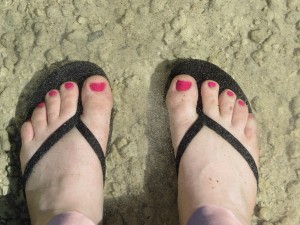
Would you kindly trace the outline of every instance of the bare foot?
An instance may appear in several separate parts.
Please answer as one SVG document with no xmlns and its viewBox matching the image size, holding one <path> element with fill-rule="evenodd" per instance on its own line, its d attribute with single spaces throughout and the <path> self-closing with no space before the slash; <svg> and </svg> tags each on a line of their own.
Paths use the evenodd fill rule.
<svg viewBox="0 0 300 225">
<path fill-rule="evenodd" d="M 35 166 L 26 185 L 25 191 L 32 224 L 45 224 L 56 215 L 63 213 L 75 211 L 86 216 L 96 224 L 101 223 L 102 219 L 103 203 L 103 178 L 101 166 L 97 156 L 83 136 L 79 132 L 76 128 L 74 128 L 54 145 L 51 149 Z M 51 90 L 45 97 L 45 102 L 38 105 L 33 113 L 30 121 L 24 123 L 21 130 L 22 143 L 22 147 L 20 155 L 21 165 L 23 173 L 27 163 L 43 142 L 59 127 L 76 113 L 79 95 L 79 91 L 76 83 L 71 82 L 67 82 L 62 85 L 60 90 Z M 113 100 L 111 90 L 107 80 L 104 77 L 95 75 L 87 79 L 84 84 L 81 95 L 83 106 L 82 120 L 98 140 L 105 154 L 109 131 L 110 118 Z"/>
<path fill-rule="evenodd" d="M 243 224 L 249 224 L 252 216 L 256 198 L 257 187 L 257 183 L 252 171 L 243 157 L 225 140 L 209 128 L 204 126 L 191 142 L 188 146 L 180 162 L 178 182 L 178 200 L 180 220 L 182 225 L 187 224 L 187 221 L 196 209 L 202 206 L 214 206 L 226 208 Z M 201 85 L 201 93 L 204 113 L 222 126 L 240 141 L 247 149 L 258 165 L 258 158 L 259 152 L 257 140 L 256 122 L 254 116 L 248 113 L 248 107 L 244 102 L 236 97 L 235 93 L 229 90 L 225 90 L 219 95 L 219 86 L 215 81 L 207 80 Z M 197 102 L 199 94 L 196 82 L 193 77 L 186 75 L 178 75 L 173 80 L 168 92 L 166 101 L 169 113 L 170 125 L 173 146 L 175 150 L 175 156 L 180 142 L 187 130 L 198 117 L 196 110 Z"/>
</svg>

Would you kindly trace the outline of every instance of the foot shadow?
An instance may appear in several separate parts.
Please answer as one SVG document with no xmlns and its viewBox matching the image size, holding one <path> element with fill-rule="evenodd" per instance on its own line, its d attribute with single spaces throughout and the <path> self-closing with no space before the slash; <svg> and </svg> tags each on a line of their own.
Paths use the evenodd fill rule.
<svg viewBox="0 0 300 225">
<path fill-rule="evenodd" d="M 153 206 L 153 215 L 151 224 L 158 224 L 175 225 L 179 224 L 177 204 L 177 177 L 173 149 L 169 129 L 169 122 L 167 114 L 167 109 L 165 103 L 165 96 L 166 92 L 165 88 L 172 66 L 179 61 L 165 61 L 159 64 L 151 78 L 150 90 L 148 96 L 149 107 L 148 110 L 146 134 L 148 138 L 148 145 L 149 147 L 146 162 L 147 163 L 145 173 L 145 184 L 144 184 L 147 195 L 149 196 L 148 203 Z"/>
<path fill-rule="evenodd" d="M 146 158 L 146 168 L 144 174 L 144 193 L 140 195 L 121 197 L 105 201 L 105 209 L 104 224 L 125 225 L 125 224 L 138 225 L 158 224 L 165 225 L 178 225 L 177 194 L 177 177 L 174 160 L 174 156 L 170 138 L 168 121 L 164 95 L 166 80 L 173 62 L 169 61 L 165 61 L 158 65 L 154 73 L 151 78 L 150 90 L 147 101 L 149 105 L 147 112 L 147 127 L 145 133 L 148 139 L 148 150 Z"/>
</svg>

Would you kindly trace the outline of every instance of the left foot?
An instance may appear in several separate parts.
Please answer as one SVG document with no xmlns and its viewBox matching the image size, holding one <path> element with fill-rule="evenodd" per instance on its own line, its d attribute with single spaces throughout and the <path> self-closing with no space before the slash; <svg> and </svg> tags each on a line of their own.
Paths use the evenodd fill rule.
<svg viewBox="0 0 300 225">
<path fill-rule="evenodd" d="M 45 224 L 58 214 L 74 211 L 84 215 L 96 224 L 101 223 L 102 219 L 103 205 L 103 178 L 101 166 L 98 158 L 94 151 L 85 139 L 76 128 L 74 128 L 60 139 L 51 149 L 34 167 L 25 188 L 27 202 L 30 214 L 32 224 Z M 45 102 L 38 105 L 32 115 L 31 120 L 24 123 L 21 130 L 22 144 L 20 156 L 22 170 L 23 172 L 27 163 L 43 142 L 59 127 L 76 113 L 78 98 L 81 97 L 83 106 L 83 112 L 81 119 L 94 135 L 100 144 L 105 155 L 107 142 L 109 134 L 110 118 L 113 101 L 110 87 L 108 82 L 104 77 L 95 75 L 87 79 L 83 86 L 81 96 L 79 96 L 79 91 L 75 82 L 67 82 L 61 85 L 60 90 L 53 90 L 47 93 L 45 97 Z"/>
<path fill-rule="evenodd" d="M 233 215 L 243 224 L 249 224 L 255 203 L 257 189 L 256 180 L 249 166 L 245 160 L 231 145 L 214 131 L 209 128 L 204 126 L 196 135 L 188 146 L 181 159 L 178 178 L 178 200 L 180 220 L 182 225 L 185 225 L 190 217 L 197 208 L 204 206 L 214 206 L 224 208 Z M 218 123 L 228 131 L 244 145 L 258 164 L 259 149 L 258 148 L 256 122 L 254 116 L 248 112 L 248 106 L 240 99 L 238 99 L 235 93 L 229 89 L 225 90 L 219 95 L 219 84 L 212 80 L 204 81 L 199 91 L 196 82 L 194 78 L 188 75 L 178 75 L 173 79 L 168 92 L 166 101 L 169 113 L 170 127 L 173 146 L 176 154 L 179 144 L 186 132 L 198 117 L 196 109 L 198 98 L 202 97 L 203 113 Z"/>
</svg>

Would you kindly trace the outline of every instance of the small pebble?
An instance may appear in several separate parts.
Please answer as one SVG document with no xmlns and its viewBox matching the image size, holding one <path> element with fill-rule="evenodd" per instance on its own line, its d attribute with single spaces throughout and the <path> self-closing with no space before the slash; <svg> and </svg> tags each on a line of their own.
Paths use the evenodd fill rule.
<svg viewBox="0 0 300 225">
<path fill-rule="evenodd" d="M 85 17 L 79 16 L 77 18 L 77 22 L 80 24 L 86 24 L 87 23 L 87 19 Z"/>
<path fill-rule="evenodd" d="M 296 142 L 292 142 L 289 147 L 288 150 L 288 156 L 293 159 L 293 158 L 297 158 L 300 157 L 300 142 L 294 141 Z"/>
<path fill-rule="evenodd" d="M 2 189 L 1 193 L 2 191 L 2 195 L 4 195 L 4 196 L 8 194 L 9 187 L 7 186 L 3 186 Z"/>
<path fill-rule="evenodd" d="M 117 140 L 116 142 L 116 146 L 119 150 L 120 149 L 127 145 L 128 144 L 128 140 L 124 138 L 121 138 Z"/>
<path fill-rule="evenodd" d="M 74 31 L 67 36 L 67 40 L 73 43 L 79 42 L 83 41 L 84 43 L 87 39 L 87 35 L 81 31 L 80 30 L 76 30 Z"/>
<path fill-rule="evenodd" d="M 296 22 L 300 20 L 300 12 L 294 11 L 289 12 L 287 15 L 286 13 L 285 21 L 286 23 L 291 24 L 296 24 Z"/>
<path fill-rule="evenodd" d="M 299 30 L 300 30 L 300 19 L 296 24 L 296 29 Z"/>
<path fill-rule="evenodd" d="M 299 0 L 287 0 L 287 5 L 289 9 L 297 9 L 295 8 L 300 7 L 300 3 Z"/>
<path fill-rule="evenodd" d="M 298 116 L 296 115 L 300 114 L 300 97 L 299 95 L 295 97 L 291 100 L 291 109 L 293 116 Z"/>
<path fill-rule="evenodd" d="M 267 38 L 268 32 L 266 30 L 256 29 L 258 30 L 253 30 L 249 32 L 249 36 L 250 40 L 251 40 L 256 43 L 260 43 L 261 42 L 265 39 Z"/>
<path fill-rule="evenodd" d="M 272 218 L 272 212 L 267 208 L 261 208 L 258 213 L 258 216 L 260 219 L 269 220 Z"/>
<path fill-rule="evenodd" d="M 261 111 L 262 109 L 261 101 L 260 100 L 259 96 L 255 96 L 251 101 L 251 105 L 254 109 L 256 112 Z"/>
</svg>

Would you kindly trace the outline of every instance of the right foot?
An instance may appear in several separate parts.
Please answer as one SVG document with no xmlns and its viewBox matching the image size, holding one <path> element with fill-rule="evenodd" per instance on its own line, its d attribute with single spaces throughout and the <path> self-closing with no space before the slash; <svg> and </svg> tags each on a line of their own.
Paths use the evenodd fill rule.
<svg viewBox="0 0 300 225">
<path fill-rule="evenodd" d="M 204 126 L 191 142 L 187 148 L 181 159 L 178 178 L 178 199 L 180 222 L 183 225 L 187 224 L 189 218 L 197 208 L 204 206 L 215 206 L 228 209 L 242 224 L 249 224 L 252 216 L 256 198 L 257 186 L 256 180 L 251 169 L 243 157 L 225 140 L 209 128 Z M 256 123 L 253 115 L 249 113 L 247 105 L 241 100 L 230 90 L 225 90 L 219 95 L 219 87 L 216 82 L 207 80 L 201 85 L 201 95 L 204 113 L 222 126 L 240 141 L 247 149 L 254 159 L 257 165 L 259 152 L 258 147 L 256 129 Z M 171 135 L 175 156 L 179 144 L 182 138 L 188 129 L 198 117 L 196 110 L 197 102 L 199 95 L 196 82 L 193 77 L 186 75 L 178 75 L 173 79 L 168 92 L 166 101 L 169 113 Z"/>
<path fill-rule="evenodd" d="M 54 145 L 51 149 L 34 167 L 25 187 L 26 197 L 32 224 L 36 224 L 40 225 L 45 224 L 54 217 L 63 213 L 76 212 L 74 218 L 86 218 L 95 224 L 101 223 L 102 219 L 103 201 L 103 177 L 100 163 L 98 157 L 85 139 L 77 129 L 73 128 Z M 95 75 L 88 78 L 83 85 L 81 96 L 79 96 L 79 91 L 76 83 L 68 82 L 62 84 L 60 90 L 51 90 L 45 97 L 45 102 L 38 105 L 32 115 L 31 120 L 24 123 L 21 130 L 22 146 L 20 156 L 22 170 L 23 172 L 27 163 L 40 146 L 49 136 L 53 132 L 76 113 L 78 98 L 81 97 L 83 106 L 83 111 L 81 119 L 94 135 L 97 139 L 105 153 L 109 132 L 110 117 L 112 106 L 112 93 L 108 82 L 104 77 Z M 81 222 L 76 219 L 76 224 Z"/>
</svg>

